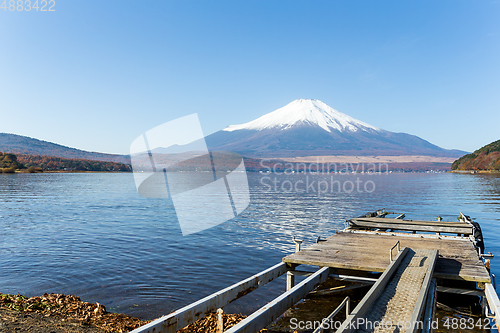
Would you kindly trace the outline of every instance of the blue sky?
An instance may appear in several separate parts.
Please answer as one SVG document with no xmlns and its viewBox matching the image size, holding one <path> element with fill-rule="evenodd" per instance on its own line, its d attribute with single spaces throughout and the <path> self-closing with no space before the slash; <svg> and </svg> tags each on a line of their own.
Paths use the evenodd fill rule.
<svg viewBox="0 0 500 333">
<path fill-rule="evenodd" d="M 140 134 L 167 121 L 197 112 L 206 135 L 232 124 L 247 122 L 300 98 L 316 98 L 353 117 L 386 130 L 415 134 L 439 146 L 471 151 L 500 138 L 500 1 L 282 1 L 270 1 L 56 0 L 55 12 L 13 12 L 0 10 L 0 132 L 16 133 L 87 150 L 115 153 L 128 153 L 131 142 Z"/>
</svg>

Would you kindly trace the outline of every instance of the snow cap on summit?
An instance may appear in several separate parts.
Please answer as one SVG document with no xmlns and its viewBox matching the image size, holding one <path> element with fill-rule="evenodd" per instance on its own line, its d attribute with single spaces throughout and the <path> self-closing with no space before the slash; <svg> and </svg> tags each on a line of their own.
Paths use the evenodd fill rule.
<svg viewBox="0 0 500 333">
<path fill-rule="evenodd" d="M 299 99 L 293 101 L 287 105 L 247 123 L 238 125 L 231 125 L 222 130 L 230 132 L 238 130 L 261 130 L 275 128 L 283 130 L 299 125 L 318 126 L 329 132 L 336 130 L 341 132 L 348 131 L 355 132 L 359 130 L 366 131 L 382 131 L 380 129 L 358 120 L 336 110 L 321 101 L 312 99 Z"/>
</svg>

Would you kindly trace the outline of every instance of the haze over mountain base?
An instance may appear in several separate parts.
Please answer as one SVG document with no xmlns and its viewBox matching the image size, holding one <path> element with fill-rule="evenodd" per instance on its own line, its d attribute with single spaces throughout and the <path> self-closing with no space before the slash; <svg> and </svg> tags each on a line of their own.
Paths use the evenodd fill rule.
<svg viewBox="0 0 500 333">
<path fill-rule="evenodd" d="M 417 156 L 342 156 L 336 155 L 338 156 L 310 156 L 287 158 L 281 158 L 281 159 L 288 162 L 297 163 L 359 163 L 421 163 L 425 162 L 440 163 L 453 163 L 456 159 L 453 157 Z"/>
</svg>

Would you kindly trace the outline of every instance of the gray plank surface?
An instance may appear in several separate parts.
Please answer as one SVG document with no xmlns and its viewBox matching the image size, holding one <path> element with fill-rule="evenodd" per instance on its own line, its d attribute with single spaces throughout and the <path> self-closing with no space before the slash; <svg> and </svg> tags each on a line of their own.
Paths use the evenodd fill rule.
<svg viewBox="0 0 500 333">
<path fill-rule="evenodd" d="M 408 247 L 415 249 L 439 250 L 439 257 L 434 272 L 434 277 L 439 278 L 483 282 L 490 282 L 489 274 L 480 259 L 471 241 L 467 238 L 460 240 L 422 238 L 393 235 L 362 234 L 347 232 L 342 232 L 326 238 L 326 241 L 315 244 L 299 252 L 283 258 L 285 263 L 303 264 L 364 271 L 383 272 L 389 264 L 389 249 L 399 240 L 402 247 Z"/>
</svg>

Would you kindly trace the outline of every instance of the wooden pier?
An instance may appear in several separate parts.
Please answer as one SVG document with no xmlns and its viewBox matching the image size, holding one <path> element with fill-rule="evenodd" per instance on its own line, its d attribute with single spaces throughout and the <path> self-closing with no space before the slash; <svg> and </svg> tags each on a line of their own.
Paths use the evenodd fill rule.
<svg viewBox="0 0 500 333">
<path fill-rule="evenodd" d="M 371 288 L 351 313 L 348 298 L 329 316 L 329 320 L 338 314 L 343 306 L 347 307 L 347 317 L 336 333 L 361 332 L 389 332 L 400 331 L 399 327 L 353 327 L 352 323 L 359 322 L 360 317 L 365 322 L 413 323 L 404 329 L 407 333 L 432 331 L 427 325 L 434 318 L 436 293 L 441 292 L 478 296 L 482 298 L 484 316 L 494 316 L 496 322 L 500 325 L 500 303 L 490 277 L 488 255 L 481 253 L 482 243 L 479 226 L 463 213 L 460 222 L 426 221 L 404 220 L 404 213 L 393 219 L 387 218 L 385 212 L 377 211 L 366 216 L 347 220 L 345 229 L 309 247 L 301 249 L 301 241 L 294 238 L 296 252 L 283 258 L 282 262 L 262 272 L 137 329 L 132 333 L 175 332 L 209 313 L 214 312 L 240 297 L 286 273 L 287 277 L 286 292 L 229 329 L 225 333 L 254 333 L 266 327 L 329 278 L 340 279 L 372 284 Z M 468 288 L 454 288 L 447 285 L 447 281 L 463 281 Z M 318 266 L 317 272 L 309 272 L 298 269 L 301 265 Z M 367 271 L 383 273 L 377 278 L 365 277 Z M 295 285 L 296 275 L 307 277 Z M 318 327 L 315 332 L 323 332 L 323 327 Z M 471 288 L 469 284 L 475 282 L 476 288 Z M 428 323 L 421 327 L 417 323 Z"/>
<path fill-rule="evenodd" d="M 467 237 L 448 237 L 444 236 L 389 232 L 371 232 L 347 229 L 332 236 L 323 241 L 283 258 L 284 263 L 295 265 L 301 264 L 335 268 L 347 269 L 355 271 L 382 272 L 386 269 L 390 262 L 389 250 L 398 240 L 402 247 L 407 247 L 416 250 L 434 249 L 440 251 L 435 270 L 435 277 L 441 279 L 460 280 L 489 283 L 490 277 L 488 272 L 478 254 L 471 239 Z"/>
</svg>

